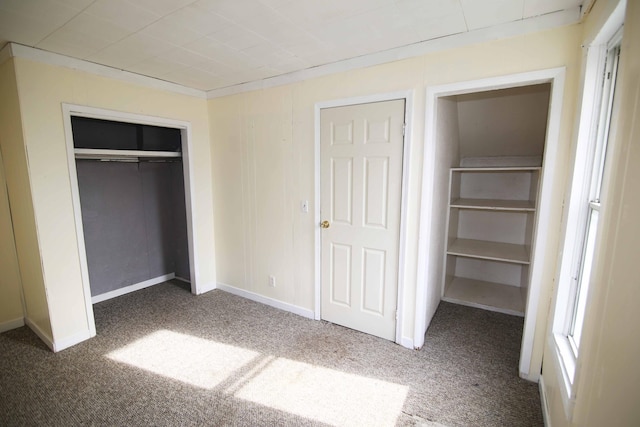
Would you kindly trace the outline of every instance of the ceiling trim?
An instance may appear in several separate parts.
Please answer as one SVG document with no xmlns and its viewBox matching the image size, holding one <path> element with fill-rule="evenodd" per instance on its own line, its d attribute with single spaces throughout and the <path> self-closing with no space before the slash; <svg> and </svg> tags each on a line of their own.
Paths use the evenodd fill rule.
<svg viewBox="0 0 640 427">
<path fill-rule="evenodd" d="M 581 8 L 581 18 L 583 18 L 590 13 L 595 4 L 596 0 L 585 0 L 582 5 Z"/>
<path fill-rule="evenodd" d="M 16 57 L 68 68 L 143 86 L 204 99 L 206 98 L 206 92 L 174 83 L 143 75 L 67 56 L 11 42 L 6 45 L 0 52 L 0 64 L 11 57 Z"/>
<path fill-rule="evenodd" d="M 4 64 L 4 63 L 12 57 L 11 50 L 11 45 L 12 44 L 8 43 L 0 50 L 0 65 Z"/>
<path fill-rule="evenodd" d="M 212 90 L 206 92 L 207 98 L 211 99 L 284 85 L 341 72 L 383 64 L 436 52 L 494 40 L 527 34 L 573 24 L 580 22 L 581 16 L 580 6 L 574 8 L 477 30 L 457 34 L 436 39 L 429 40 L 376 53 L 361 56 L 273 77 Z"/>
</svg>

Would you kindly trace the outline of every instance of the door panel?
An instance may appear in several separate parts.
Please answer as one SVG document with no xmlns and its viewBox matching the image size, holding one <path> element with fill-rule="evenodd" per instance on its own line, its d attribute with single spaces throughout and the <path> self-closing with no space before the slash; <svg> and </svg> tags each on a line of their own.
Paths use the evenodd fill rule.
<svg viewBox="0 0 640 427">
<path fill-rule="evenodd" d="M 371 227 L 386 229 L 388 201 L 387 202 L 389 175 L 388 177 L 389 162 L 389 158 L 365 158 L 365 180 L 364 184 L 365 188 L 364 194 L 365 218 L 364 226 Z"/>
<path fill-rule="evenodd" d="M 331 243 L 331 269 L 332 273 L 331 280 L 331 303 L 347 307 L 351 307 L 351 275 L 352 265 L 351 246 Z"/>
<path fill-rule="evenodd" d="M 331 181 L 332 189 L 331 193 L 332 197 L 331 209 L 331 221 L 335 223 L 352 224 L 352 207 L 353 197 L 352 193 L 353 183 L 353 158 L 331 158 Z"/>
<path fill-rule="evenodd" d="M 322 319 L 390 340 L 395 340 L 397 293 L 398 257 L 401 193 L 404 113 L 404 100 L 391 101 L 325 109 L 321 110 L 321 219 L 329 221 L 330 227 L 322 229 L 321 258 L 322 291 L 321 314 Z"/>
<path fill-rule="evenodd" d="M 385 266 L 386 252 L 374 249 L 363 248 L 363 270 L 365 275 L 363 284 L 364 298 L 363 310 L 367 311 L 373 314 L 383 316 L 384 310 Z"/>
</svg>

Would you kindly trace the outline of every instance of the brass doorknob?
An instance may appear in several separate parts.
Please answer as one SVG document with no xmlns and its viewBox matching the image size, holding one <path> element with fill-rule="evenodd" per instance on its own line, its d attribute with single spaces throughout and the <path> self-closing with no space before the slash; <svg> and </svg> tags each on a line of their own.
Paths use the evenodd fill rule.
<svg viewBox="0 0 640 427">
<path fill-rule="evenodd" d="M 325 229 L 330 227 L 330 225 L 329 221 L 325 220 L 323 221 L 322 221 L 320 225 L 322 227 L 320 228 L 325 228 Z"/>
</svg>

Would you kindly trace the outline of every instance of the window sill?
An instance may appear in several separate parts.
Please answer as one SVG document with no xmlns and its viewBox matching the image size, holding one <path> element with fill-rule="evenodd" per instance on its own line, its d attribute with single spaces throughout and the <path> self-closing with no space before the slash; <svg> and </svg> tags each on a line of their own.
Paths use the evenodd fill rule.
<svg viewBox="0 0 640 427">
<path fill-rule="evenodd" d="M 576 359 L 570 345 L 569 341 L 566 336 L 557 333 L 552 335 L 551 344 L 554 350 L 556 369 L 558 373 L 559 386 L 566 416 L 568 421 L 572 420 L 575 403 L 575 392 L 574 383 L 576 367 Z"/>
</svg>

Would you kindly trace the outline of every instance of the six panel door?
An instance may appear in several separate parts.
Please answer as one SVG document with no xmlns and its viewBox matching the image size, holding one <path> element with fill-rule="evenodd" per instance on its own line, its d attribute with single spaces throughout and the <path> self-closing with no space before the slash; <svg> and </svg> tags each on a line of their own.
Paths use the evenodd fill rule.
<svg viewBox="0 0 640 427">
<path fill-rule="evenodd" d="M 321 274 L 322 280 L 321 317 L 325 320 L 390 340 L 395 339 L 402 169 L 404 110 L 404 100 L 389 101 L 325 109 L 321 110 L 321 218 L 328 227 L 321 230 Z"/>
</svg>

